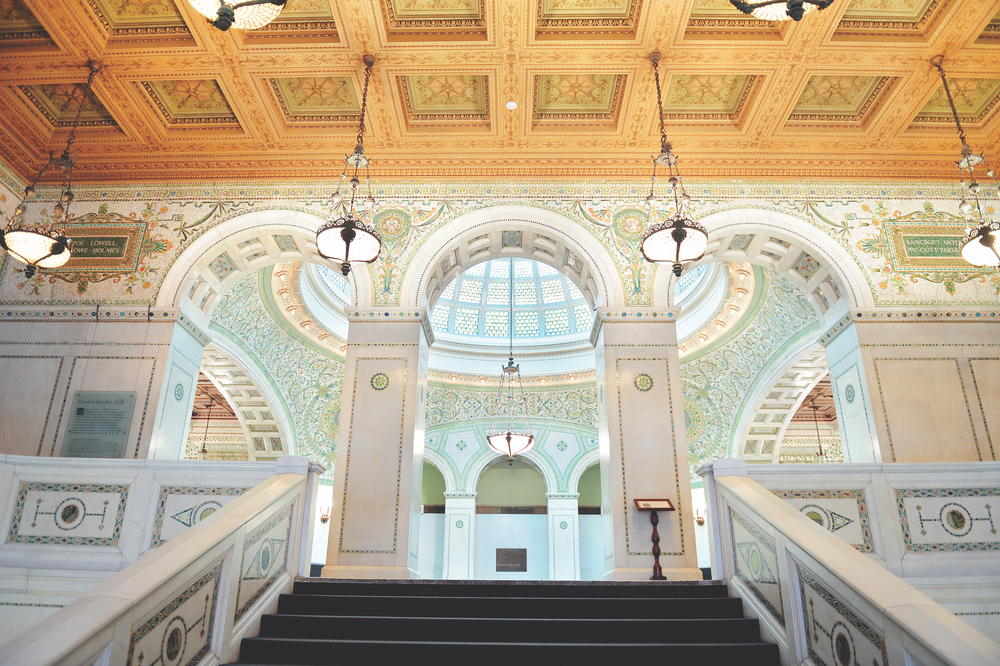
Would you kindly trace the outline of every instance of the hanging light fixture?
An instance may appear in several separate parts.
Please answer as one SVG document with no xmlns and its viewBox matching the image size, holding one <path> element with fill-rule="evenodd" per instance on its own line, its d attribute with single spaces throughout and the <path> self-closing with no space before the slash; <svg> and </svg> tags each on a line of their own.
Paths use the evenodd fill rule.
<svg viewBox="0 0 1000 666">
<path fill-rule="evenodd" d="M 685 209 L 691 198 L 686 192 L 682 183 L 677 158 L 672 151 L 672 146 L 666 136 L 663 112 L 661 88 L 658 67 L 661 54 L 655 52 L 650 55 L 654 68 L 661 140 L 661 154 L 652 158 L 653 162 L 650 193 L 646 200 L 652 217 L 657 199 L 655 192 L 657 166 L 667 167 L 674 200 L 674 213 L 663 222 L 652 225 L 641 241 L 641 251 L 646 261 L 658 263 L 671 263 L 675 275 L 680 278 L 684 263 L 695 261 L 703 257 L 708 241 L 708 234 L 705 228 L 686 214 Z"/>
<path fill-rule="evenodd" d="M 800 21 L 804 15 L 809 13 L 816 9 L 824 9 L 832 4 L 833 0 L 767 0 L 759 2 L 746 2 L 742 0 L 730 0 L 732 5 L 745 14 L 750 14 L 758 19 L 766 21 L 782 21 L 789 20 Z"/>
<path fill-rule="evenodd" d="M 209 407 L 206 422 L 202 445 L 199 455 L 199 460 L 207 460 L 208 451 L 207 450 L 207 442 L 211 420 L 212 410 L 214 403 L 214 397 L 206 391 L 206 394 L 209 398 Z"/>
<path fill-rule="evenodd" d="M 974 154 L 968 144 L 943 69 L 943 56 L 937 56 L 930 61 L 938 69 L 962 145 L 960 160 L 955 163 L 960 170 L 962 185 L 966 192 L 959 205 L 959 210 L 963 215 L 978 219 L 977 228 L 968 228 L 960 244 L 961 254 L 966 261 L 975 266 L 983 267 L 1000 265 L 1000 255 L 997 248 L 997 236 L 1000 229 L 1000 222 L 993 221 L 986 216 L 980 203 L 980 185 L 976 179 L 975 168 L 982 163 L 987 176 L 992 179 L 995 191 L 998 186 L 993 171 L 985 161 L 983 154 Z M 970 178 L 966 183 L 966 172 Z"/>
<path fill-rule="evenodd" d="M 55 224 L 70 220 L 69 208 L 75 197 L 72 191 L 72 176 L 76 158 L 70 154 L 84 107 L 89 99 L 94 77 L 101 68 L 100 64 L 93 60 L 86 62 L 90 72 L 82 94 L 78 99 L 78 108 L 63 152 L 58 158 L 50 151 L 48 162 L 43 166 L 33 182 L 24 188 L 24 195 L 4 229 L 0 231 L 0 246 L 16 259 L 25 264 L 24 275 L 29 279 L 34 276 L 38 268 L 53 269 L 63 266 L 71 258 L 71 242 L 63 233 L 45 224 L 30 224 L 26 221 L 28 200 L 34 198 L 39 181 L 50 167 L 58 168 L 63 174 L 60 197 L 53 208 Z"/>
<path fill-rule="evenodd" d="M 526 399 L 519 371 L 519 365 L 514 365 L 513 350 L 514 318 L 513 304 L 514 300 L 514 265 L 511 257 L 509 269 L 509 306 L 508 315 L 509 343 L 509 356 L 507 365 L 502 367 L 499 384 L 495 400 L 494 413 L 490 429 L 487 434 L 487 442 L 490 448 L 508 458 L 508 464 L 512 465 L 515 456 L 527 452 L 533 447 L 534 439 L 528 418 Z M 523 412 L 524 428 L 519 428 L 515 425 L 519 420 L 518 411 Z M 507 427 L 502 427 L 505 420 Z"/>
<path fill-rule="evenodd" d="M 825 462 L 825 455 L 822 446 L 818 421 L 818 410 L 819 408 L 816 404 L 816 398 L 819 396 L 813 396 L 811 402 L 810 407 L 813 411 L 814 424 L 817 438 L 818 451 L 817 460 L 819 462 Z"/>
<path fill-rule="evenodd" d="M 232 27 L 244 30 L 250 30 L 262 28 L 274 20 L 286 5 L 287 0 L 246 0 L 238 3 L 231 0 L 189 0 L 192 7 L 201 14 L 207 18 L 209 23 L 220 30 L 225 31 Z"/>
<path fill-rule="evenodd" d="M 372 194 L 370 177 L 368 169 L 370 162 L 364 153 L 363 138 L 365 131 L 365 116 L 368 90 L 371 71 L 375 61 L 374 57 L 366 54 L 363 58 L 365 76 L 359 128 L 356 145 L 352 154 L 346 156 L 345 165 L 336 190 L 331 198 L 331 217 L 317 231 L 316 245 L 319 252 L 324 257 L 341 263 L 342 273 L 345 277 L 349 274 L 351 261 L 370 263 L 376 260 L 381 250 L 381 240 L 375 230 L 362 222 L 355 214 L 356 202 L 360 207 L 359 194 L 360 183 L 359 176 L 363 168 L 366 181 L 367 195 L 363 205 L 373 210 L 376 202 Z M 351 174 L 349 181 L 349 202 L 342 191 L 350 170 Z M 339 208 L 343 208 L 346 214 L 333 220 L 333 212 Z"/>
</svg>

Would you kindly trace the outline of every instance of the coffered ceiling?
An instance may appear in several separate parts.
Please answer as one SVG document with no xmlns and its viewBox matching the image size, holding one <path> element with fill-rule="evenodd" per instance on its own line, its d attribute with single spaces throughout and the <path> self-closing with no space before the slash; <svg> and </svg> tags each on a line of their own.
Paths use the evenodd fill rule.
<svg viewBox="0 0 1000 666">
<path fill-rule="evenodd" d="M 104 65 L 84 109 L 76 146 L 81 181 L 320 179 L 339 175 L 344 154 L 352 150 L 363 84 L 362 53 L 374 54 L 366 145 L 377 178 L 645 177 L 659 138 L 650 51 L 660 51 L 665 119 L 685 174 L 694 178 L 954 179 L 958 141 L 931 57 L 943 52 L 953 93 L 973 148 L 995 157 L 1000 149 L 1000 0 L 839 0 L 799 22 L 769 23 L 744 16 L 724 0 L 291 0 L 277 21 L 257 32 L 216 31 L 183 0 L 0 0 L 0 157 L 27 177 L 64 141 L 82 95 L 88 57 Z"/>
</svg>

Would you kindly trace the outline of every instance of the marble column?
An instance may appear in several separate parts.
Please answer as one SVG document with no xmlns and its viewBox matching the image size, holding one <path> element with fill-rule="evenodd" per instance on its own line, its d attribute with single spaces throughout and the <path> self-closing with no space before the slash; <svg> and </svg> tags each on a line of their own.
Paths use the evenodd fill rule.
<svg viewBox="0 0 1000 666">
<path fill-rule="evenodd" d="M 653 566 L 651 535 L 652 530 L 647 513 L 641 513 L 635 508 L 634 499 L 669 499 L 677 511 L 661 513 L 659 527 L 662 570 L 667 579 L 701 579 L 690 520 L 690 482 L 676 334 L 677 309 L 659 308 L 598 308 L 592 339 L 596 353 L 602 487 L 605 524 L 605 579 L 649 579 Z"/>
<path fill-rule="evenodd" d="M 853 310 L 831 328 L 821 341 L 827 346 L 838 412 L 859 420 L 857 410 L 867 410 L 877 462 L 972 462 L 1000 460 L 1000 407 L 994 397 L 1000 393 L 1000 309 L 971 309 L 959 310 Z M 856 447 L 853 433 L 849 433 L 846 449 L 851 451 L 850 462 L 865 462 L 853 455 Z"/>
<path fill-rule="evenodd" d="M 838 424 L 844 455 L 844 461 L 848 463 L 867 463 L 882 462 L 882 453 L 878 445 L 878 437 L 871 408 L 872 404 L 858 332 L 852 317 L 848 314 L 836 322 L 820 337 L 820 342 L 825 347 Z"/>
<path fill-rule="evenodd" d="M 11 307 L 0 315 L 0 377 L 15 378 L 0 389 L 0 435 L 0 453 L 45 456 L 83 455 L 106 457 L 179 459 L 183 453 L 203 348 L 210 340 L 206 333 L 177 308 L 97 307 Z M 109 401 L 109 405 L 132 405 L 119 413 L 107 407 L 102 418 L 113 418 L 120 424 L 124 439 L 86 433 L 86 424 L 74 424 L 79 399 L 87 401 Z"/>
<path fill-rule="evenodd" d="M 433 339 L 425 309 L 380 307 L 376 309 L 347 309 L 349 323 L 340 430 L 334 472 L 334 501 L 324 577 L 408 578 L 417 576 L 420 510 L 428 349 Z"/>
<path fill-rule="evenodd" d="M 445 492 L 445 532 L 443 574 L 444 579 L 474 579 L 474 561 L 476 502 L 477 492 Z"/>
<path fill-rule="evenodd" d="M 549 548 L 549 576 L 551 580 L 580 580 L 580 554 L 578 493 L 547 493 L 548 534 Z"/>
</svg>

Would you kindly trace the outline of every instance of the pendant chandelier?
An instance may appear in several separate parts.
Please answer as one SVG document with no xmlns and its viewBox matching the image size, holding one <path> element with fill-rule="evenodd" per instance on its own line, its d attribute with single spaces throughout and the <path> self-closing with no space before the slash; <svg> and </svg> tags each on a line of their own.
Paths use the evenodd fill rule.
<svg viewBox="0 0 1000 666">
<path fill-rule="evenodd" d="M 650 193 L 646 200 L 650 210 L 650 218 L 654 213 L 654 206 L 658 200 L 655 191 L 657 166 L 667 167 L 674 200 L 674 212 L 665 221 L 652 225 L 641 241 L 641 251 L 647 261 L 657 263 L 671 263 L 674 274 L 680 278 L 684 264 L 703 258 L 708 241 L 708 234 L 705 228 L 686 214 L 685 209 L 691 199 L 684 188 L 678 166 L 678 158 L 672 153 L 672 146 L 666 136 L 663 112 L 661 87 L 658 69 L 660 54 L 656 51 L 649 56 L 654 68 L 661 140 L 661 154 L 652 158 L 653 164 Z"/>
<path fill-rule="evenodd" d="M 96 61 L 88 61 L 89 75 L 81 96 L 77 98 L 78 108 L 63 152 L 58 158 L 50 151 L 48 162 L 43 166 L 33 182 L 24 189 L 24 195 L 4 229 L 0 231 L 0 246 L 16 259 L 26 265 L 24 275 L 28 280 L 34 276 L 38 268 L 53 269 L 66 265 L 71 256 L 71 241 L 61 232 L 45 224 L 31 224 L 27 222 L 28 201 L 35 198 L 37 184 L 51 166 L 62 171 L 63 177 L 59 199 L 53 207 L 54 224 L 70 220 L 69 208 L 75 197 L 72 191 L 72 175 L 76 159 L 70 153 L 80 121 L 83 109 L 90 97 L 94 77 L 101 67 Z"/>
<path fill-rule="evenodd" d="M 759 20 L 770 21 L 782 21 L 789 20 L 800 21 L 804 15 L 809 13 L 816 9 L 824 9 L 832 4 L 833 0 L 767 0 L 759 2 L 746 2 L 742 0 L 730 0 L 732 5 L 745 14 L 750 14 Z"/>
<path fill-rule="evenodd" d="M 494 412 L 490 429 L 487 434 L 487 442 L 490 448 L 503 455 L 507 456 L 508 464 L 512 465 L 515 456 L 527 452 L 533 447 L 534 439 L 529 423 L 526 396 L 524 392 L 519 371 L 519 365 L 514 365 L 513 350 L 514 318 L 513 304 L 514 300 L 514 272 L 513 259 L 510 259 L 509 274 L 509 301 L 508 318 L 509 340 L 509 356 L 507 365 L 502 367 L 499 384 L 495 399 Z M 521 419 L 523 414 L 524 429 L 517 427 Z"/>
<path fill-rule="evenodd" d="M 189 0 L 193 8 L 207 18 L 209 23 L 220 30 L 225 31 L 232 27 L 244 30 L 252 30 L 264 27 L 276 18 L 285 6 L 287 0 L 246 0 L 241 2 L 230 0 Z"/>
<path fill-rule="evenodd" d="M 362 222 L 355 214 L 356 205 L 361 206 L 359 174 L 364 170 L 367 195 L 363 204 L 373 211 L 376 202 L 372 194 L 369 167 L 370 162 L 364 153 L 363 138 L 365 131 L 365 116 L 368 90 L 371 71 L 375 61 L 374 57 L 366 54 L 363 58 L 365 74 L 359 129 L 356 145 L 352 154 L 346 156 L 345 165 L 336 190 L 331 198 L 331 217 L 317 231 L 316 243 L 319 253 L 324 257 L 341 263 L 342 274 L 346 277 L 350 271 L 350 261 L 370 263 L 378 258 L 381 248 L 381 240 L 375 230 Z M 349 198 L 343 192 L 344 183 L 350 171 Z M 344 210 L 344 215 L 336 219 L 331 219 L 338 208 Z"/>
<path fill-rule="evenodd" d="M 966 192 L 959 205 L 959 209 L 962 214 L 978 221 L 976 228 L 967 228 L 960 245 L 962 257 L 972 265 L 981 267 L 996 266 L 1000 265 L 1000 255 L 997 248 L 997 239 L 1000 223 L 992 220 L 986 216 L 980 202 L 980 185 L 976 179 L 975 168 L 982 163 L 987 176 L 992 179 L 995 191 L 998 186 L 993 171 L 986 162 L 982 154 L 974 154 L 968 144 L 943 69 L 943 56 L 936 56 L 931 62 L 938 70 L 953 116 L 962 146 L 960 159 L 955 163 L 960 170 L 962 185 Z M 966 173 L 969 178 L 966 182 Z"/>
<path fill-rule="evenodd" d="M 813 417 L 817 441 L 818 450 L 817 459 L 818 462 L 825 462 L 825 454 L 823 450 L 818 422 L 818 413 L 819 407 L 816 403 L 817 396 L 813 396 L 811 402 L 810 407 L 813 411 Z"/>
</svg>

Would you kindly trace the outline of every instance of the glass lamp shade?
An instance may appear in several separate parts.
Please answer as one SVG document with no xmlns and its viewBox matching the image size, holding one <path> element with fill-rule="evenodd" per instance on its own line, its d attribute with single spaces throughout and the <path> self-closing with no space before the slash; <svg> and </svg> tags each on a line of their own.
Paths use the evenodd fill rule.
<svg viewBox="0 0 1000 666">
<path fill-rule="evenodd" d="M 691 219 L 678 215 L 672 218 L 652 226 L 642 240 L 641 251 L 647 261 L 657 263 L 672 262 L 675 275 L 680 276 L 683 263 L 700 260 L 704 255 L 708 241 L 708 235 L 703 226 Z"/>
<path fill-rule="evenodd" d="M 487 442 L 490 448 L 498 453 L 507 456 L 509 462 L 512 462 L 514 457 L 527 452 L 533 447 L 534 441 L 534 436 L 529 433 L 525 434 L 508 430 L 507 431 L 491 433 L 487 437 Z"/>
<path fill-rule="evenodd" d="M 222 30 L 227 30 L 231 27 L 244 30 L 250 30 L 262 28 L 275 19 L 280 13 L 286 4 L 286 0 L 246 0 L 242 1 L 226 0 L 189 0 L 192 7 L 207 18 L 218 28 Z"/>
<path fill-rule="evenodd" d="M 379 255 L 381 248 L 381 241 L 374 230 L 352 216 L 325 222 L 317 232 L 316 244 L 318 250 L 322 256 L 342 263 L 342 271 L 345 276 L 349 273 L 350 262 L 373 262 Z"/>
<path fill-rule="evenodd" d="M 782 2 L 760 7 L 753 9 L 752 14 L 755 18 L 766 21 L 782 21 L 791 20 L 795 17 L 789 15 L 789 8 L 787 4 Z M 801 5 L 803 15 L 807 14 L 818 8 L 814 5 L 807 2 Z M 801 20 L 801 15 L 797 20 Z"/>
<path fill-rule="evenodd" d="M 27 265 L 26 275 L 31 278 L 37 268 L 51 269 L 63 266 L 71 258 L 70 243 L 66 237 L 54 231 L 46 232 L 38 229 L 11 224 L 4 231 L 0 231 L 0 244 L 11 256 Z"/>
<path fill-rule="evenodd" d="M 1000 257 L 996 246 L 998 232 L 1000 228 L 1000 223 L 994 222 L 988 222 L 971 231 L 961 240 L 961 252 L 964 259 L 974 266 L 987 267 L 1000 265 Z"/>
</svg>

